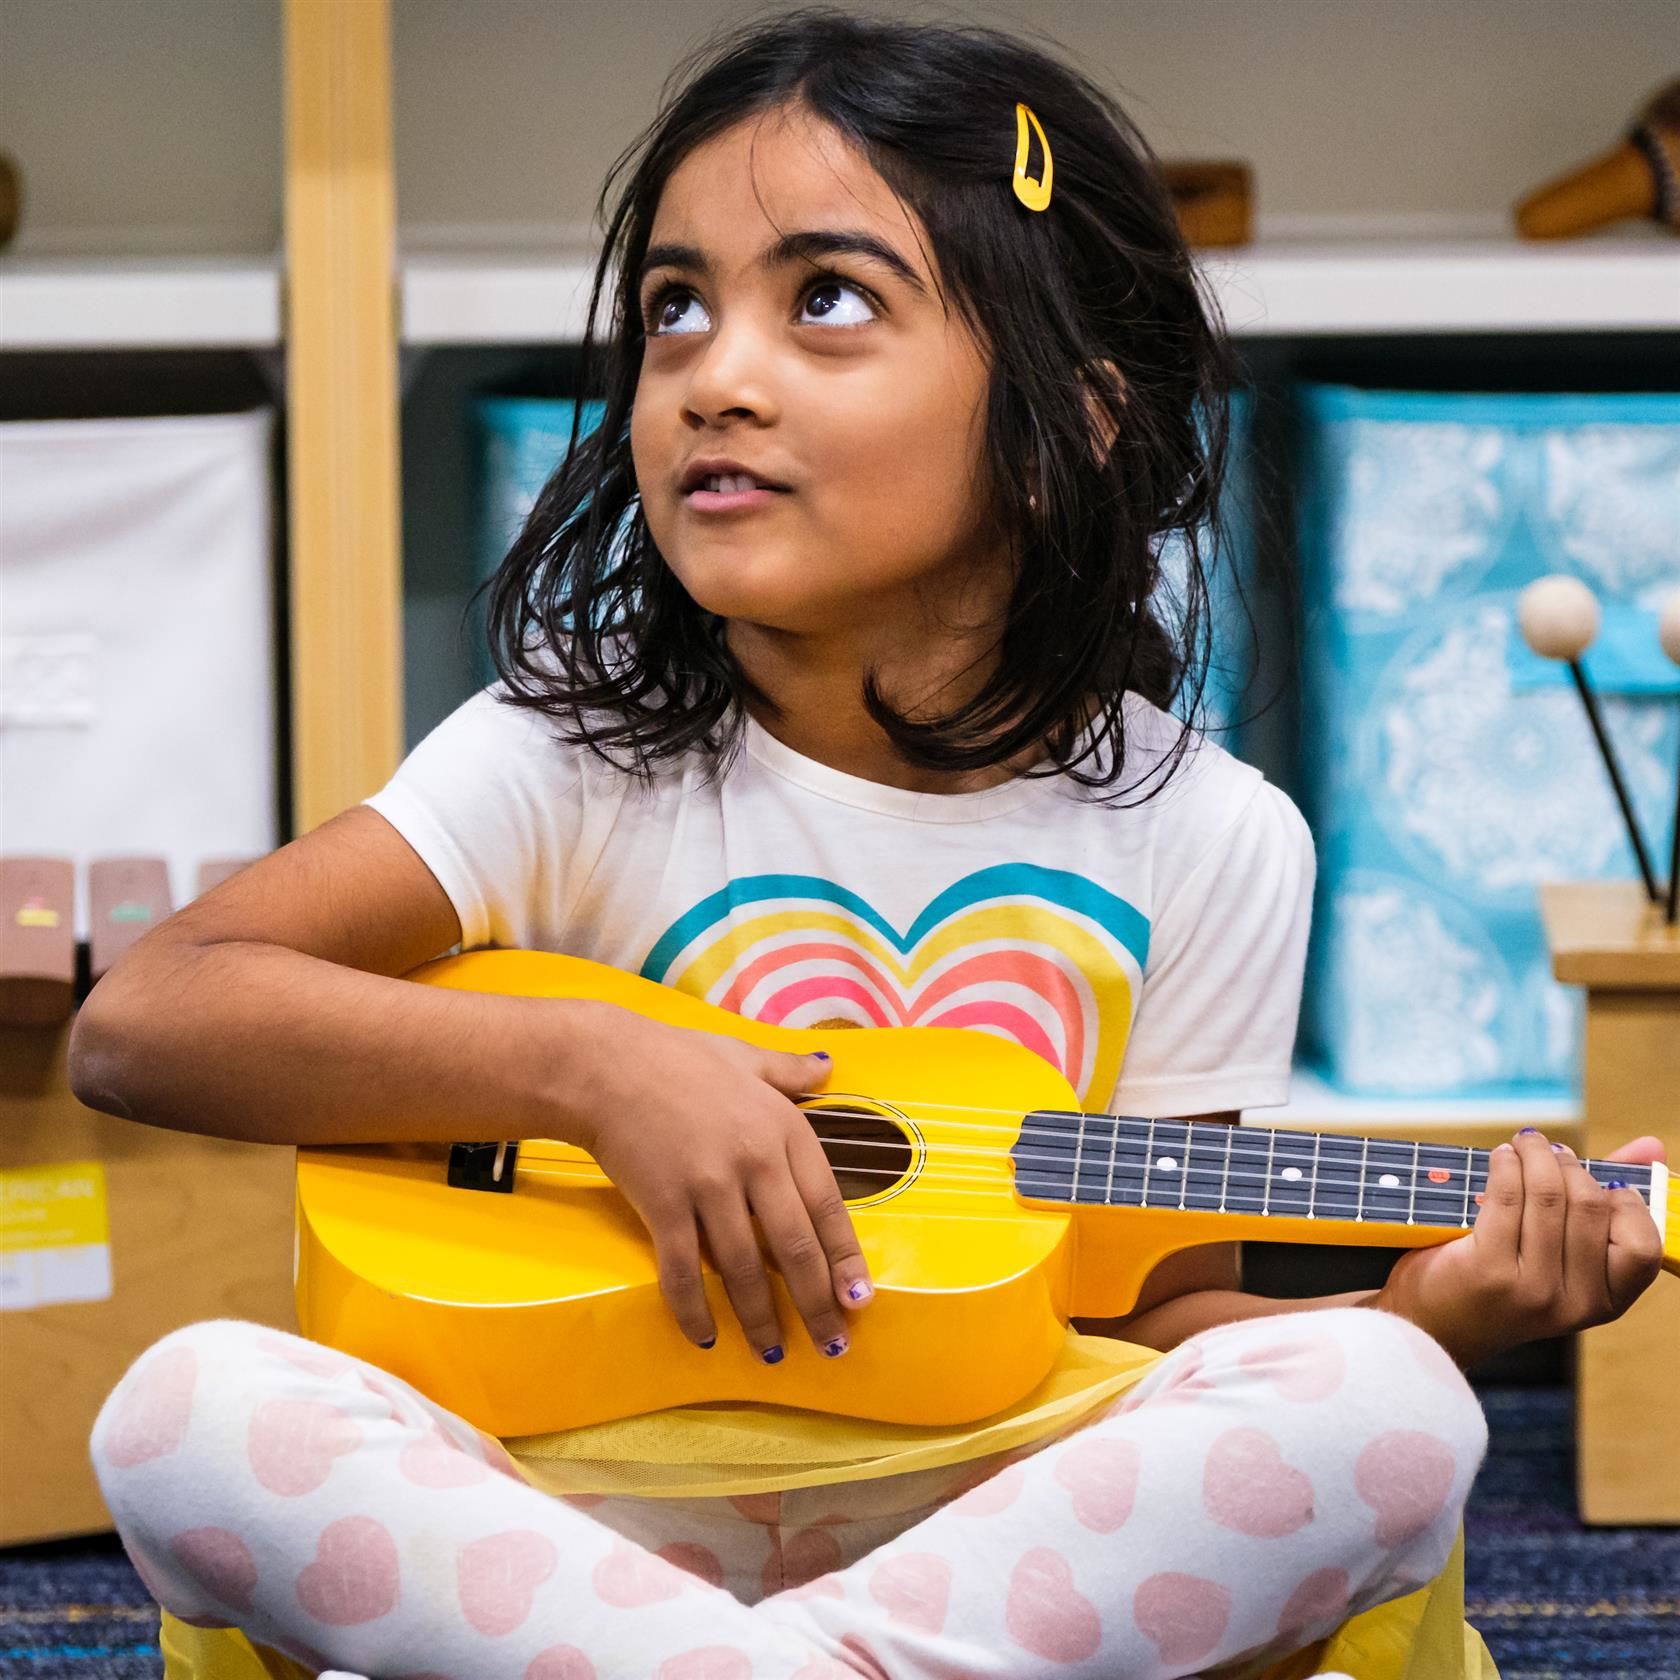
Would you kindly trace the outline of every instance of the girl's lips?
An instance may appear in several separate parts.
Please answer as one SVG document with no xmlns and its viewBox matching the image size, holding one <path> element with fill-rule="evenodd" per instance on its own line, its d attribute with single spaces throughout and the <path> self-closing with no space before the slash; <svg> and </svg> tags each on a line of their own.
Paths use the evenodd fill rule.
<svg viewBox="0 0 1680 1680">
<path fill-rule="evenodd" d="M 685 493 L 683 501 L 696 512 L 723 513 L 752 510 L 766 506 L 774 499 L 789 492 L 760 487 L 747 490 L 728 492 L 711 491 L 701 488 Z"/>
</svg>

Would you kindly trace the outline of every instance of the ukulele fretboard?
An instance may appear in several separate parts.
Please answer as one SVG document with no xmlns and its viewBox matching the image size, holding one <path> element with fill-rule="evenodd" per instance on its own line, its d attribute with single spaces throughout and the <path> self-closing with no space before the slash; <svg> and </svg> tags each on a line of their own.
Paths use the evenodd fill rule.
<svg viewBox="0 0 1680 1680">
<path fill-rule="evenodd" d="M 1139 1209 L 1196 1211 L 1387 1224 L 1466 1228 L 1473 1224 L 1485 1192 L 1490 1152 L 1473 1148 L 1199 1122 L 1038 1111 L 1026 1116 L 1012 1152 L 1018 1193 L 1034 1199 Z M 1652 1204 L 1652 1168 L 1591 1160 L 1583 1164 L 1599 1183 L 1631 1186 Z"/>
</svg>

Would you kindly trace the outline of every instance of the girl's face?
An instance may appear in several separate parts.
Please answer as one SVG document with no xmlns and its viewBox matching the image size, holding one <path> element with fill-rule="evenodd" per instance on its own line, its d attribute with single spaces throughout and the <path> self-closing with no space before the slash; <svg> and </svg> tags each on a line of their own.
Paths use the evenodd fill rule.
<svg viewBox="0 0 1680 1680">
<path fill-rule="evenodd" d="M 982 619 L 995 614 L 1006 548 L 992 520 L 982 452 L 988 367 L 965 325 L 941 305 L 924 231 L 862 155 L 831 128 L 802 111 L 783 109 L 741 123 L 691 152 L 671 175 L 657 209 L 639 293 L 647 337 L 632 416 L 632 451 L 646 522 L 662 554 L 700 607 L 727 618 L 792 633 L 916 634 L 931 598 L 942 609 L 980 606 Z M 694 474 L 725 459 L 775 489 L 741 495 L 693 487 Z"/>
</svg>

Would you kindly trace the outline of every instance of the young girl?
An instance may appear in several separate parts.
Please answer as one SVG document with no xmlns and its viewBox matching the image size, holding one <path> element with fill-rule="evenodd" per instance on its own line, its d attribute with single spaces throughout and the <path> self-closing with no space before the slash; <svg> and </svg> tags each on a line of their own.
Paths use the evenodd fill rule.
<svg viewBox="0 0 1680 1680">
<path fill-rule="evenodd" d="M 870 1273 L 828 1163 L 793 1098 L 823 1083 L 822 1058 L 768 1053 L 596 1004 L 447 992 L 399 977 L 458 944 L 569 950 L 788 1025 L 947 1024 L 1009 1034 L 1061 1067 L 1089 1110 L 1223 1119 L 1285 1098 L 1314 874 L 1308 832 L 1282 794 L 1172 719 L 1194 706 L 1206 634 L 1200 532 L 1215 513 L 1226 365 L 1148 151 L 1125 118 L 1085 77 L 1006 36 L 806 12 L 752 25 L 712 51 L 629 157 L 596 288 L 614 299 L 602 426 L 574 443 L 496 579 L 489 605 L 501 682 L 444 721 L 379 793 L 195 902 L 135 948 L 87 1002 L 72 1047 L 78 1096 L 146 1123 L 284 1144 L 551 1136 L 586 1146 L 646 1223 L 670 1312 L 698 1349 L 739 1336 L 766 1361 L 762 1405 L 683 1408 L 662 1498 L 626 1494 L 612 1428 L 503 1448 L 390 1374 L 312 1343 L 231 1319 L 187 1327 L 146 1352 L 108 1398 L 90 1448 L 123 1543 L 175 1623 L 245 1630 L 274 1675 L 309 1668 L 459 1680 L 899 1680 L 1314 1671 L 1332 1631 L 1442 1571 L 1486 1434 L 1456 1361 L 1616 1316 L 1655 1275 L 1654 1230 L 1636 1194 L 1607 1191 L 1535 1133 L 1499 1150 L 1474 1234 L 1407 1259 L 1380 1292 L 1289 1304 L 1240 1294 L 1232 1248 L 1196 1249 L 1159 1267 L 1128 1318 L 1074 1330 L 1054 1381 L 987 1427 L 951 1433 L 824 1420 L 836 1478 L 777 1455 L 798 1433 L 772 1370 L 794 1336 L 839 1360 L 868 1349 Z M 759 1493 L 706 1493 L 702 1447 L 756 1431 Z M 1169 539 L 1189 556 L 1175 607 L 1161 579 Z M 1405 1650 L 1416 1617 L 1361 1647 Z"/>
</svg>

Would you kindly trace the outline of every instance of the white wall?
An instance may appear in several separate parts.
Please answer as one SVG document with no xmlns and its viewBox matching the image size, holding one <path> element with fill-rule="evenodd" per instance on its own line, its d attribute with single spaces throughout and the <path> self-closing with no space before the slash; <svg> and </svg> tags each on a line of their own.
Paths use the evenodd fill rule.
<svg viewBox="0 0 1680 1680">
<path fill-rule="evenodd" d="M 1527 187 L 1615 139 L 1654 84 L 1679 70 L 1673 0 L 1028 0 L 1007 6 L 947 5 L 944 14 L 1041 29 L 1118 92 L 1165 155 L 1237 155 L 1257 166 L 1261 213 L 1269 219 L 1365 214 L 1498 219 Z M 27 179 L 23 249 L 65 245 L 271 249 L 280 233 L 280 0 L 0 0 L 0 146 L 20 159 Z M 682 51 L 717 23 L 758 9 L 714 0 L 394 0 L 399 213 L 411 239 L 464 225 L 504 237 L 553 235 L 587 222 L 605 165 L 651 115 L 660 82 Z M 891 3 L 874 9 L 927 15 L 930 8 Z"/>
</svg>

